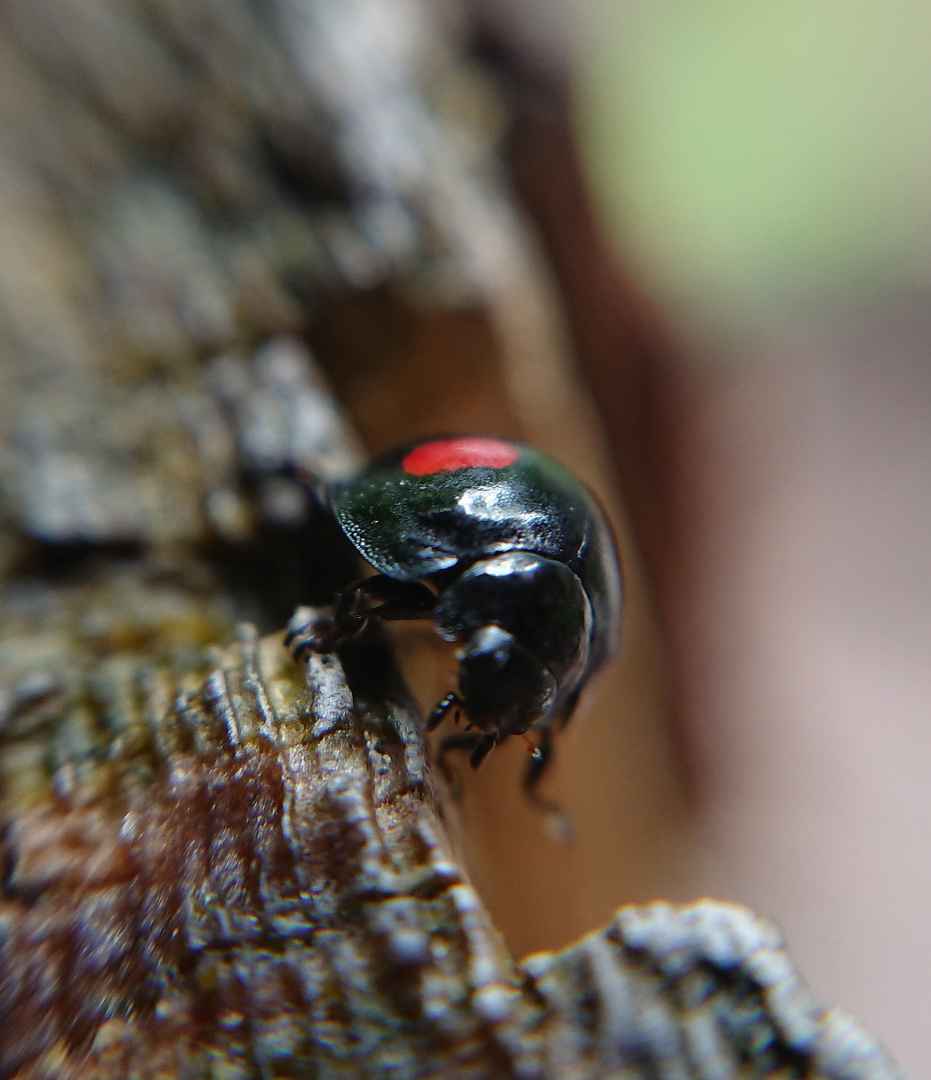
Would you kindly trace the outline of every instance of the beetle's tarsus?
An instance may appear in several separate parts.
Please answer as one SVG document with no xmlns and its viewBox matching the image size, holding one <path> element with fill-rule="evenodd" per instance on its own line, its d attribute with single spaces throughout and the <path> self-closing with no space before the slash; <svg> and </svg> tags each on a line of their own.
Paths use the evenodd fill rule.
<svg viewBox="0 0 931 1080">
<path fill-rule="evenodd" d="M 528 761 L 523 782 L 524 789 L 532 800 L 537 801 L 536 789 L 537 785 L 547 769 L 552 759 L 553 747 L 552 730 L 547 726 L 542 726 L 539 730 L 538 742 Z"/>
<path fill-rule="evenodd" d="M 350 624 L 349 620 L 338 622 L 334 614 L 326 609 L 306 607 L 298 607 L 288 624 L 283 644 L 297 661 L 304 659 L 308 653 L 321 653 L 332 652 L 340 643 L 357 634 L 364 628 L 367 618 L 354 617 Z"/>
<path fill-rule="evenodd" d="M 535 752 L 531 754 L 524 777 L 523 786 L 529 801 L 545 814 L 546 828 L 549 835 L 558 842 L 567 843 L 572 839 L 573 830 L 570 818 L 558 804 L 541 796 L 536 788 L 552 760 L 553 746 L 553 734 L 552 727 L 547 725 L 539 728 L 539 740 Z"/>
<path fill-rule="evenodd" d="M 432 732 L 441 724 L 450 710 L 455 708 L 457 720 L 463 703 L 461 699 L 457 693 L 453 692 L 445 695 L 432 711 L 426 722 L 425 728 L 427 732 Z"/>
</svg>

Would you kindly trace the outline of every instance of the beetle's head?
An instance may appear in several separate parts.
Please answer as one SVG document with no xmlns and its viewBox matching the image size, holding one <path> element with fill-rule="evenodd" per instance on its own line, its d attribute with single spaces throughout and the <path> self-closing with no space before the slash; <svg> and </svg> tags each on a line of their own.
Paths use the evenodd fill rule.
<svg viewBox="0 0 931 1080">
<path fill-rule="evenodd" d="M 494 624 L 475 629 L 458 653 L 459 665 L 459 688 L 464 710 L 471 723 L 484 731 L 501 737 L 525 732 L 546 710 L 555 698 L 557 687 L 555 678 L 540 661 L 511 634 Z"/>
</svg>

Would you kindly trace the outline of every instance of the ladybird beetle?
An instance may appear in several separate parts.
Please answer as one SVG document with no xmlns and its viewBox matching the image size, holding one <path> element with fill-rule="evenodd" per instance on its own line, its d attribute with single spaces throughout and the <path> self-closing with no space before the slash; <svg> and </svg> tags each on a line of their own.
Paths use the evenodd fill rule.
<svg viewBox="0 0 931 1080">
<path fill-rule="evenodd" d="M 335 520 L 355 549 L 377 572 L 338 595 L 332 620 L 325 625 L 293 623 L 288 642 L 293 648 L 329 649 L 358 631 L 374 616 L 382 620 L 432 619 L 441 638 L 457 644 L 458 689 L 441 700 L 427 720 L 427 730 L 434 730 L 450 710 L 468 720 L 467 732 L 445 739 L 440 750 L 468 749 L 475 768 L 504 736 L 522 735 L 533 750 L 524 784 L 531 793 L 550 760 L 553 734 L 569 720 L 585 682 L 617 649 L 622 601 L 620 567 L 611 528 L 595 498 L 564 467 L 528 445 L 487 437 L 470 436 L 415 441 L 380 455 L 354 477 L 331 484 L 326 493 Z M 533 728 L 537 741 L 535 747 L 524 733 Z"/>
</svg>

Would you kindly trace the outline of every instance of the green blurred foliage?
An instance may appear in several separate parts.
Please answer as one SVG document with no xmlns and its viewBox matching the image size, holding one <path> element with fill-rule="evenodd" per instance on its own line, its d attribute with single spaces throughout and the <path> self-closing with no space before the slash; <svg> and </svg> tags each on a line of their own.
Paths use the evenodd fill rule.
<svg viewBox="0 0 931 1080">
<path fill-rule="evenodd" d="M 927 0 L 703 0 L 581 0 L 585 28 L 578 88 L 580 129 L 597 196 L 625 253 L 669 299 L 731 322 L 783 304 L 927 288 L 931 273 L 931 9 Z"/>
</svg>

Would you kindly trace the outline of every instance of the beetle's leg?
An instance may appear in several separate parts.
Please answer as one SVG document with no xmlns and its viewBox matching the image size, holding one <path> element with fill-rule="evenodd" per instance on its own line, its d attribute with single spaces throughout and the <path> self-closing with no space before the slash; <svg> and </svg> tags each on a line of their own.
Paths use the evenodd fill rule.
<svg viewBox="0 0 931 1080">
<path fill-rule="evenodd" d="M 296 660 L 300 660 L 309 652 L 323 653 L 332 651 L 342 637 L 337 632 L 337 628 L 333 613 L 330 609 L 303 606 L 297 608 L 288 623 L 284 640 L 284 644 Z"/>
<path fill-rule="evenodd" d="M 557 712 L 548 714 L 545 719 L 534 726 L 533 731 L 537 733 L 536 752 L 532 754 L 525 773 L 523 786 L 529 797 L 534 801 L 540 801 L 535 792 L 536 787 L 551 762 L 553 749 L 553 733 L 564 729 L 574 711 L 581 692 L 578 689 L 570 695 Z"/>
<path fill-rule="evenodd" d="M 450 710 L 454 708 L 461 709 L 463 704 L 459 694 L 452 692 L 443 697 L 433 710 L 427 720 L 425 727 L 426 731 L 430 732 L 436 729 L 441 723 Z"/>
<path fill-rule="evenodd" d="M 470 755 L 470 764 L 473 769 L 477 769 L 481 764 L 490 751 L 494 748 L 497 743 L 498 739 L 497 735 L 489 733 L 482 736 Z"/>
<path fill-rule="evenodd" d="M 424 618 L 432 612 L 436 597 L 427 587 L 417 582 L 400 582 L 379 573 L 361 580 L 338 593 L 335 601 L 333 614 L 334 638 L 336 645 L 355 636 L 362 631 L 371 617 L 376 616 L 382 619 L 403 619 Z"/>
<path fill-rule="evenodd" d="M 362 582 L 358 582 L 337 593 L 333 605 L 324 607 L 312 607 L 302 606 L 297 608 L 288 623 L 284 643 L 295 658 L 299 659 L 308 652 L 324 653 L 331 652 L 342 643 L 359 633 L 364 627 L 369 617 L 360 599 Z"/>
<path fill-rule="evenodd" d="M 449 767 L 447 759 L 449 752 L 461 750 L 474 751 L 482 736 L 474 732 L 474 734 L 459 734 L 446 737 L 440 742 L 435 755 L 436 764 L 450 786 L 453 797 L 458 800 L 461 794 L 461 785 L 458 776 Z"/>
<path fill-rule="evenodd" d="M 525 772 L 523 786 L 530 802 L 546 813 L 548 829 L 553 837 L 562 842 L 568 842 L 572 836 L 572 828 L 571 821 L 565 811 L 557 804 L 541 796 L 535 788 L 552 760 L 553 742 L 552 726 L 545 724 L 539 728 L 539 735 L 536 747 L 536 752 L 532 753 Z"/>
<path fill-rule="evenodd" d="M 445 760 L 449 752 L 461 750 L 471 752 L 470 761 L 475 769 L 497 742 L 496 737 L 484 733 L 474 732 L 458 734 L 446 737 L 441 742 L 436 754 L 436 759 L 439 766 L 446 772 Z"/>
<path fill-rule="evenodd" d="M 447 755 L 450 751 L 464 750 L 469 751 L 474 750 L 477 744 L 482 740 L 483 736 L 477 733 L 465 733 L 448 736 L 441 741 L 436 754 L 437 762 L 442 766 Z"/>
<path fill-rule="evenodd" d="M 536 750 L 531 755 L 526 767 L 523 784 L 524 788 L 531 800 L 538 801 L 536 793 L 536 787 L 552 760 L 553 744 L 552 732 L 550 726 L 541 726 L 538 730 L 539 734 L 536 744 Z"/>
<path fill-rule="evenodd" d="M 435 594 L 426 586 L 418 582 L 400 582 L 383 575 L 375 575 L 357 582 L 338 593 L 331 609 L 302 607 L 297 609 L 288 625 L 285 643 L 297 660 L 307 652 L 329 652 L 362 631 L 372 616 L 387 620 L 420 619 L 431 617 L 436 600 Z"/>
<path fill-rule="evenodd" d="M 432 616 L 436 602 L 436 595 L 429 587 L 420 582 L 398 581 L 382 574 L 378 574 L 363 580 L 354 587 L 353 591 L 357 600 L 378 602 L 366 609 L 366 614 L 387 621 L 415 620 L 428 618 Z"/>
</svg>

